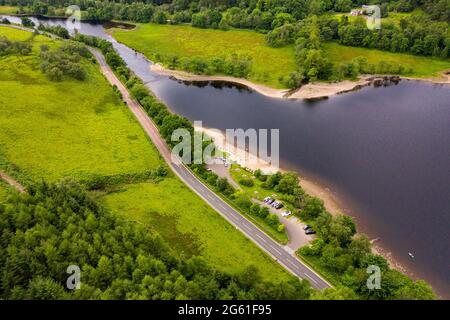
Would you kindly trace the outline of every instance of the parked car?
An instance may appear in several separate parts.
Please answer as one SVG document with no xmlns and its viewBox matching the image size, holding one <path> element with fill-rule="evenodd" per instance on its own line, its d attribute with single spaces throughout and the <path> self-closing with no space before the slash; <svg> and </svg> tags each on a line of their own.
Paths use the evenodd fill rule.
<svg viewBox="0 0 450 320">
<path fill-rule="evenodd" d="M 278 201 L 274 201 L 271 205 L 272 207 L 276 207 L 279 203 Z"/>
<path fill-rule="evenodd" d="M 279 203 L 274 207 L 277 209 L 282 209 L 280 208 L 284 207 L 284 206 L 281 202 Z"/>
<path fill-rule="evenodd" d="M 307 225 L 306 224 L 303 228 L 303 230 L 306 230 L 311 228 L 311 226 Z"/>
<path fill-rule="evenodd" d="M 305 234 L 309 235 L 317 233 L 312 229 L 310 228 L 305 230 Z"/>
<path fill-rule="evenodd" d="M 283 211 L 281 215 L 284 217 L 286 217 L 292 214 L 292 212 L 290 211 L 284 211 L 284 213 Z"/>
<path fill-rule="evenodd" d="M 268 203 L 269 205 L 273 203 L 275 200 L 271 198 L 267 201 L 267 205 Z"/>
</svg>

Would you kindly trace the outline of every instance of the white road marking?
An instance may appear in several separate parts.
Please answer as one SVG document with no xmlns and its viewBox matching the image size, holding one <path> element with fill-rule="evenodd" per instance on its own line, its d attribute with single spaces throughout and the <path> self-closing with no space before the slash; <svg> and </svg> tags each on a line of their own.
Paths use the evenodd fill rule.
<svg viewBox="0 0 450 320">
<path fill-rule="evenodd" d="M 279 254 L 281 255 L 282 253 L 275 247 L 271 245 L 269 246 Z"/>
<path fill-rule="evenodd" d="M 266 242 L 266 240 L 258 234 L 255 235 L 264 242 Z"/>
<path fill-rule="evenodd" d="M 306 273 L 305 274 L 306 278 L 307 277 L 313 282 L 317 284 L 317 281 L 316 281 L 310 276 Z"/>
</svg>

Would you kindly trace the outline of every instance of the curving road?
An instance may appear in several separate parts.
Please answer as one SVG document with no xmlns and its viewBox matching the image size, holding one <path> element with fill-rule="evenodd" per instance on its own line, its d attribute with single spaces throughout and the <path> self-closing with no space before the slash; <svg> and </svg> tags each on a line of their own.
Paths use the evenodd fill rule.
<svg viewBox="0 0 450 320">
<path fill-rule="evenodd" d="M 158 129 L 143 109 L 135 100 L 131 98 L 129 93 L 125 86 L 121 83 L 106 63 L 104 56 L 98 50 L 90 48 L 91 51 L 99 63 L 102 72 L 110 83 L 117 86 L 124 100 L 165 160 L 182 181 L 187 185 L 227 220 L 239 230 L 293 274 L 300 278 L 308 280 L 315 289 L 323 289 L 332 286 L 294 256 L 283 247 L 278 244 L 251 222 L 234 209 L 207 187 L 185 166 L 177 161 L 173 161 L 170 150 L 163 139 L 160 137 Z"/>
</svg>

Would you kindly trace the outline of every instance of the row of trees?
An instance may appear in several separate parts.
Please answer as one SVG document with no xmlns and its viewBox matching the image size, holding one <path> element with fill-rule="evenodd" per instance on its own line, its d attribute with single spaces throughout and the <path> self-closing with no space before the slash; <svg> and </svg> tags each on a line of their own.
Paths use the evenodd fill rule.
<svg viewBox="0 0 450 320">
<path fill-rule="evenodd" d="M 14 194 L 4 203 L 0 203 L 0 279 L 0 299 L 7 299 L 276 299 L 308 299 L 312 291 L 307 282 L 294 279 L 276 284 L 263 282 L 256 267 L 250 266 L 241 272 L 230 274 L 213 269 L 201 258 L 197 256 L 185 259 L 175 254 L 158 234 L 150 234 L 146 228 L 135 223 L 123 221 L 93 200 L 80 185 L 72 181 L 64 181 L 58 184 L 40 183 L 29 188 L 27 194 Z M 74 285 L 67 272 L 68 266 L 77 266 L 80 271 L 81 287 L 77 290 L 71 290 L 67 283 Z"/>
<path fill-rule="evenodd" d="M 250 74 L 252 65 L 252 59 L 247 55 L 233 53 L 227 56 L 220 56 L 207 59 L 200 57 L 194 57 L 190 58 L 186 57 L 179 57 L 173 54 L 168 54 L 164 55 L 158 53 L 154 55 L 154 59 L 163 63 L 172 69 L 184 70 L 190 72 L 198 74 L 221 74 L 244 78 Z"/>
<path fill-rule="evenodd" d="M 394 52 L 403 52 L 421 55 L 434 56 L 444 58 L 450 57 L 450 37 L 448 34 L 448 22 L 432 22 L 427 18 L 416 18 L 404 18 L 400 20 L 399 26 L 393 23 L 383 23 L 380 31 L 372 31 L 367 28 L 366 23 L 364 19 L 358 19 L 351 23 L 346 19 L 342 19 L 338 26 L 338 33 L 332 38 L 337 40 L 344 45 L 372 48 Z"/>
<path fill-rule="evenodd" d="M 43 32 L 46 32 L 51 33 L 61 38 L 65 39 L 69 39 L 70 37 L 70 35 L 67 29 L 59 25 L 49 26 L 51 25 L 43 24 L 39 24 L 38 29 L 39 30 Z"/>
<path fill-rule="evenodd" d="M 317 36 L 323 41 L 338 41 L 344 45 L 374 48 L 387 51 L 409 53 L 420 55 L 431 55 L 439 57 L 446 58 L 450 56 L 450 37 L 448 34 L 448 22 L 432 22 L 428 17 L 420 16 L 401 19 L 398 25 L 391 22 L 383 22 L 380 30 L 368 30 L 365 19 L 359 18 L 349 21 L 348 16 L 343 16 L 340 20 L 327 16 L 321 16 L 314 18 L 313 16 L 294 24 L 286 24 L 271 31 L 267 36 L 267 43 L 272 46 L 277 47 L 283 46 L 294 43 L 300 38 L 304 37 L 304 30 L 313 28 Z M 311 23 L 315 18 L 317 22 Z"/>
<path fill-rule="evenodd" d="M 352 9 L 368 3 L 362 0 L 263 0 L 253 1 L 239 0 L 235 1 L 221 0 L 200 0 L 196 1 L 176 0 L 159 1 L 161 0 L 115 1 L 76 0 L 71 1 L 63 0 L 0 0 L 0 4 L 20 6 L 19 12 L 48 15 L 57 15 L 64 14 L 64 8 L 71 4 L 77 5 L 81 8 L 85 19 L 105 21 L 115 19 L 143 22 L 174 23 L 190 22 L 201 27 L 222 28 L 232 27 L 239 28 L 250 28 L 258 30 L 271 30 L 287 23 L 292 23 L 303 19 L 310 15 L 322 15 L 327 13 L 340 12 L 348 13 Z M 449 21 L 450 9 L 447 0 L 398 0 L 386 1 L 382 0 L 375 3 L 380 4 L 383 17 L 387 16 L 389 11 L 410 12 L 417 8 L 421 8 L 430 14 L 433 19 L 443 21 Z"/>
</svg>

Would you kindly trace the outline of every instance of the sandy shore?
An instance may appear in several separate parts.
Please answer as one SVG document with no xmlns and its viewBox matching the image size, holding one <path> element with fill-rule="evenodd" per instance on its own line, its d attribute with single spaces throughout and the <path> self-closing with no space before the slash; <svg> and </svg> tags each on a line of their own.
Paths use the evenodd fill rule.
<svg viewBox="0 0 450 320">
<path fill-rule="evenodd" d="M 356 90 L 368 86 L 377 81 L 393 77 L 397 79 L 402 79 L 424 81 L 440 84 L 450 84 L 450 70 L 443 71 L 439 78 L 426 78 L 426 79 L 407 77 L 402 77 L 386 75 L 381 76 L 373 75 L 364 75 L 355 81 L 346 80 L 334 83 L 330 83 L 320 82 L 307 84 L 296 90 L 282 89 L 276 89 L 261 84 L 257 84 L 245 79 L 227 76 L 209 76 L 192 74 L 184 71 L 168 69 L 158 63 L 151 65 L 150 70 L 155 73 L 162 75 L 170 76 L 182 81 L 223 81 L 243 85 L 263 95 L 273 98 L 302 99 L 319 99 Z"/>
<path fill-rule="evenodd" d="M 259 169 L 266 173 L 273 173 L 277 171 L 287 171 L 280 168 L 276 168 L 270 165 L 267 161 L 251 155 L 245 150 L 239 149 L 235 146 L 225 141 L 225 135 L 220 130 L 201 127 L 195 127 L 195 130 L 202 132 L 211 137 L 221 151 L 226 152 L 230 160 L 252 171 Z M 322 185 L 315 181 L 303 177 L 299 171 L 300 185 L 307 194 L 320 198 L 324 203 L 325 209 L 333 215 L 345 214 L 349 215 L 349 210 L 341 199 L 327 187 Z M 371 240 L 373 253 L 383 256 L 388 262 L 391 267 L 412 277 L 414 274 L 401 264 L 393 257 L 391 252 L 376 243 L 380 239 L 376 238 Z"/>
</svg>

